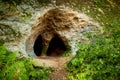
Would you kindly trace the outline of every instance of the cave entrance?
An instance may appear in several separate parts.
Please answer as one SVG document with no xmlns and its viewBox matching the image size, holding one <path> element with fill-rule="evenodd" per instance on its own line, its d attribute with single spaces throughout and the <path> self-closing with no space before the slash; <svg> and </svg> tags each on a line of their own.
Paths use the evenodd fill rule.
<svg viewBox="0 0 120 80">
<path fill-rule="evenodd" d="M 49 44 L 49 45 L 46 55 L 49 56 L 60 56 L 66 51 L 66 47 L 63 41 L 62 42 L 62 38 L 61 40 L 58 36 L 54 36 L 56 37 L 53 37 Z"/>
<path fill-rule="evenodd" d="M 39 35 L 36 40 L 34 44 L 34 48 L 33 46 L 34 50 L 34 52 L 36 55 L 37 56 L 41 56 L 43 47 L 42 43 L 42 39 L 41 35 Z"/>
</svg>

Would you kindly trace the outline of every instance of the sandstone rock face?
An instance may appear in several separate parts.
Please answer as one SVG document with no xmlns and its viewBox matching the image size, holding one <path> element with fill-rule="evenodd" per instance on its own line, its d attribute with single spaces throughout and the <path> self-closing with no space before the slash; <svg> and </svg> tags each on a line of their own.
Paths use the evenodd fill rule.
<svg viewBox="0 0 120 80">
<path fill-rule="evenodd" d="M 19 51 L 20 54 L 27 56 L 31 56 L 33 57 L 43 55 L 53 56 L 57 56 L 65 51 L 70 50 L 72 55 L 75 55 L 77 50 L 76 45 L 76 43 L 80 42 L 82 40 L 89 40 L 89 38 L 84 37 L 84 33 L 94 32 L 92 33 L 96 34 L 99 30 L 100 32 L 101 28 L 97 22 L 90 18 L 86 15 L 80 12 L 74 11 L 72 9 L 63 7 L 51 7 L 47 8 L 40 8 L 39 10 L 35 10 L 31 9 L 29 10 L 33 10 L 31 14 L 31 18 L 26 20 L 25 19 L 21 20 L 17 17 L 16 16 L 16 15 L 8 17 L 7 19 L 4 19 L 0 21 L 0 40 L 4 40 L 6 45 L 8 49 L 13 51 L 15 50 Z M 18 5 L 18 8 L 16 9 L 21 9 Z M 23 15 L 21 14 L 17 15 L 19 16 Z M 30 9 L 30 6 L 29 7 Z"/>
</svg>

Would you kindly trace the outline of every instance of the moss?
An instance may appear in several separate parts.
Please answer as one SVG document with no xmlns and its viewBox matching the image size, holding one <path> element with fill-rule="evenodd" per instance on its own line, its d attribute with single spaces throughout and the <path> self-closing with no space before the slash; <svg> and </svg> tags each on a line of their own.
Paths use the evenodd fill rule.
<svg viewBox="0 0 120 80">
<path fill-rule="evenodd" d="M 0 28 L 1 32 L 0 33 L 1 35 L 0 36 L 2 36 L 0 42 L 2 44 L 5 42 L 13 41 L 14 40 L 21 37 L 21 36 L 20 32 L 18 32 L 12 28 L 12 27 L 8 25 L 0 24 Z M 2 38 L 3 37 L 5 38 Z"/>
<path fill-rule="evenodd" d="M 21 36 L 20 33 L 15 31 L 11 26 L 3 24 L 0 24 L 0 28 L 3 33 L 4 31 L 4 33 L 0 35 L 12 35 L 16 37 L 20 37 Z"/>
<path fill-rule="evenodd" d="M 4 44 L 5 42 L 5 41 L 1 39 L 0 42 L 0 46 Z"/>
</svg>

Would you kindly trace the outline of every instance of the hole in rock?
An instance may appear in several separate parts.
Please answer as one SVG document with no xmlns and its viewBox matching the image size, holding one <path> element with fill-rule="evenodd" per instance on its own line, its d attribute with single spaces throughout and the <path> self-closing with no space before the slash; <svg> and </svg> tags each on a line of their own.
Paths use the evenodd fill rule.
<svg viewBox="0 0 120 80">
<path fill-rule="evenodd" d="M 42 52 L 43 45 L 42 44 L 42 39 L 41 35 L 39 36 L 38 36 L 34 44 L 34 48 L 33 46 L 34 50 L 34 53 L 37 55 L 35 56 L 40 56 Z"/>
<path fill-rule="evenodd" d="M 66 50 L 67 49 L 63 41 L 61 41 L 63 40 L 58 37 L 56 35 L 54 38 L 53 37 L 51 41 L 50 41 L 48 49 L 46 54 L 48 55 L 46 56 L 58 56 L 62 55 L 62 52 L 63 54 Z"/>
</svg>

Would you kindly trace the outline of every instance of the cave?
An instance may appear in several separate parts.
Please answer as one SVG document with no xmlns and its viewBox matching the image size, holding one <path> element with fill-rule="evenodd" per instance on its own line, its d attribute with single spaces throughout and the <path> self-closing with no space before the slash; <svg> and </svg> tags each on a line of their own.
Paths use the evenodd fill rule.
<svg viewBox="0 0 120 80">
<path fill-rule="evenodd" d="M 61 40 L 58 36 L 54 36 L 56 37 L 53 37 L 49 44 L 49 45 L 46 55 L 49 56 L 61 56 L 66 50 L 67 49 L 63 41 L 62 42 L 62 38 Z"/>
<path fill-rule="evenodd" d="M 37 56 L 41 56 L 43 47 L 42 43 L 42 39 L 41 35 L 39 35 L 36 40 L 34 44 L 34 48 L 33 46 L 34 50 L 34 52 L 36 55 Z"/>
<path fill-rule="evenodd" d="M 67 9 L 52 8 L 45 13 L 39 17 L 38 23 L 32 28 L 31 34 L 26 42 L 26 52 L 27 52 L 29 56 L 35 57 L 37 56 L 44 57 L 55 56 L 59 56 L 64 55 L 65 51 L 70 50 L 72 55 L 75 55 L 77 50 L 78 49 L 75 49 L 76 44 L 73 44 L 76 43 L 78 41 L 79 41 L 83 38 L 77 33 L 81 33 L 81 29 L 86 29 L 85 26 L 89 27 L 87 23 L 91 23 L 89 22 L 89 18 L 87 18 L 87 16 L 84 18 L 82 17 L 86 15 L 80 14 L 80 16 L 75 12 L 71 12 L 67 11 Z M 78 40 L 74 41 L 74 36 L 76 36 L 75 38 L 80 40 Z M 75 25 L 74 24 L 74 23 L 79 23 Z M 73 41 L 74 43 L 72 43 Z M 39 35 L 41 36 L 38 36 Z"/>
</svg>

